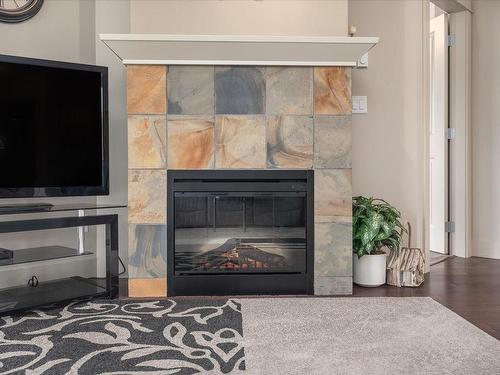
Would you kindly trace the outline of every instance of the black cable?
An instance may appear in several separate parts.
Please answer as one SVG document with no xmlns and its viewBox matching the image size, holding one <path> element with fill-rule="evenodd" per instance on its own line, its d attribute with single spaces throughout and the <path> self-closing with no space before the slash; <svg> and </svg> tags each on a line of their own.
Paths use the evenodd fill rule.
<svg viewBox="0 0 500 375">
<path fill-rule="evenodd" d="M 118 257 L 118 259 L 120 263 L 123 268 L 123 271 L 119 273 L 119 276 L 124 274 L 124 272 L 125 274 L 127 270 L 125 266 L 120 257 Z"/>
<path fill-rule="evenodd" d="M 123 275 L 127 270 L 123 262 L 119 256 L 118 258 L 119 262 L 121 265 L 123 269 L 123 271 L 118 274 L 118 276 Z M 101 278 L 95 277 L 91 277 L 87 279 L 92 280 L 98 280 L 103 278 Z"/>
</svg>

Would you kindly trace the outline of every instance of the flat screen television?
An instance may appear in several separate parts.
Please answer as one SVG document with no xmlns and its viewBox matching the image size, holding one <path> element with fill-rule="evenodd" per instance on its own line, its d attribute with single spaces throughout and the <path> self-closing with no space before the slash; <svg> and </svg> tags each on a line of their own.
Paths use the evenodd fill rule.
<svg viewBox="0 0 500 375">
<path fill-rule="evenodd" d="M 0 198 L 27 197 L 68 196 L 109 195 L 108 131 L 108 73 L 106 67 L 59 62 L 0 55 Z"/>
</svg>

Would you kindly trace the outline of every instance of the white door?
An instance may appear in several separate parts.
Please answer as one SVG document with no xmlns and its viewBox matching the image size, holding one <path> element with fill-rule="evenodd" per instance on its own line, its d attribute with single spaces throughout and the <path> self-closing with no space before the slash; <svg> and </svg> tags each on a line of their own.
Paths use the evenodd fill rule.
<svg viewBox="0 0 500 375">
<path fill-rule="evenodd" d="M 444 14 L 430 20 L 430 105 L 429 174 L 430 232 L 430 251 L 448 254 L 448 249 L 447 233 L 445 231 L 445 223 L 448 218 L 448 141 L 446 135 L 448 123 L 448 15 Z"/>
</svg>

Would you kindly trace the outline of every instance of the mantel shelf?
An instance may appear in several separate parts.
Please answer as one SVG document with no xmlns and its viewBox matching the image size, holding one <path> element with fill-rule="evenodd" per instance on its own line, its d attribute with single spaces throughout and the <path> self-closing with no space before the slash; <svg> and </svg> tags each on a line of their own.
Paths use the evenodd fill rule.
<svg viewBox="0 0 500 375">
<path fill-rule="evenodd" d="M 376 45 L 379 41 L 379 37 L 307 37 L 275 36 L 236 36 L 214 35 L 177 35 L 155 34 L 100 34 L 100 39 L 126 64 L 173 65 L 266 65 L 289 66 L 356 66 L 358 59 Z"/>
</svg>

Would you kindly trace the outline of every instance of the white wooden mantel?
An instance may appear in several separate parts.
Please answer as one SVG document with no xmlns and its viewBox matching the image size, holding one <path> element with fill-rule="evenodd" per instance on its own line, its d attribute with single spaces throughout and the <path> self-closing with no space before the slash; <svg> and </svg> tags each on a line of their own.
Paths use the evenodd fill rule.
<svg viewBox="0 0 500 375">
<path fill-rule="evenodd" d="M 126 64 L 171 65 L 247 65 L 290 66 L 356 66 L 358 59 L 376 45 L 379 41 L 379 37 L 331 37 L 261 36 L 190 35 L 142 34 L 100 34 L 100 39 Z"/>
</svg>

